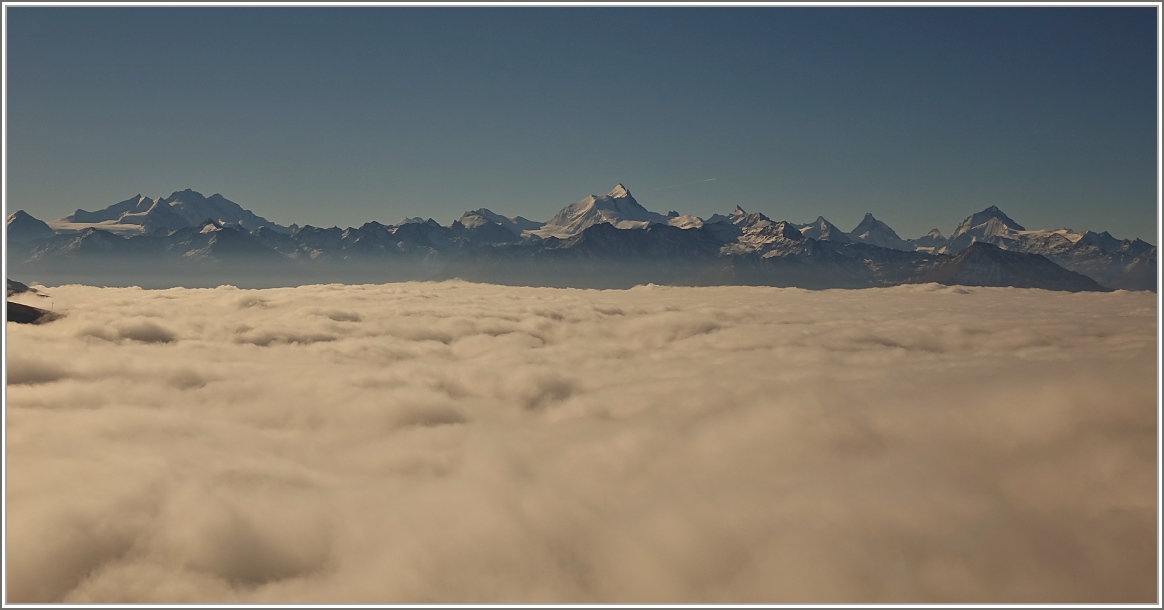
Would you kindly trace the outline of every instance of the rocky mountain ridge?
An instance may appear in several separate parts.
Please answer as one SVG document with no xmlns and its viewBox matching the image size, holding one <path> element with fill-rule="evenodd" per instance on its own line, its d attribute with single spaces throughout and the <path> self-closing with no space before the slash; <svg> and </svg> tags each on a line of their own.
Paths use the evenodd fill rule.
<svg viewBox="0 0 1164 610">
<path fill-rule="evenodd" d="M 504 216 L 483 208 L 467 212 L 447 227 L 431 219 L 409 219 L 393 226 L 370 221 L 359 227 L 278 226 L 218 194 L 207 197 L 189 189 L 156 200 L 138 195 L 92 213 L 80 210 L 61 220 L 45 224 L 20 210 L 8 218 L 10 267 L 53 275 L 95 267 L 99 276 L 131 275 L 137 270 L 196 272 L 228 278 L 241 269 L 303 278 L 354 273 L 374 279 L 448 277 L 512 283 L 615 286 L 631 282 L 680 283 L 752 283 L 814 287 L 862 287 L 926 281 L 1066 289 L 1156 289 L 1156 248 L 1140 240 L 1118 240 L 1107 233 L 1027 230 L 993 205 L 966 218 L 948 239 L 936 230 L 909 241 L 869 213 L 853 231 L 844 232 L 823 217 L 800 225 L 739 208 L 705 219 L 673 212 L 664 215 L 645 209 L 621 183 L 607 195 L 591 196 L 566 206 L 546 223 Z M 1046 262 L 1071 274 L 1053 271 Z"/>
</svg>

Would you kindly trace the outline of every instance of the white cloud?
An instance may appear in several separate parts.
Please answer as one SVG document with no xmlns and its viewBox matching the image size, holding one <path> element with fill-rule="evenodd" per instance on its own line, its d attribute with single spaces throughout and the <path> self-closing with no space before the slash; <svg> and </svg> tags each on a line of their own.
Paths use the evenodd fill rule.
<svg viewBox="0 0 1164 610">
<path fill-rule="evenodd" d="M 730 287 L 596 291 L 501 287 L 449 282 L 250 290 L 51 288 L 55 309 L 69 315 L 48 325 L 8 325 L 8 601 L 125 602 L 1086 602 L 1152 601 L 1156 591 L 1156 300 L 1147 293 L 1075 294 L 1013 289 L 948 288 L 932 285 L 849 291 Z"/>
</svg>

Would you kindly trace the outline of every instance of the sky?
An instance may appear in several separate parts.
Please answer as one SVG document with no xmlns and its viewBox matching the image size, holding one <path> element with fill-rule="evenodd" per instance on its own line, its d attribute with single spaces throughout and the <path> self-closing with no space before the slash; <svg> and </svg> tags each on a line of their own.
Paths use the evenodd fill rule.
<svg viewBox="0 0 1164 610">
<path fill-rule="evenodd" d="M 219 193 L 275 223 L 342 227 L 422 216 L 447 224 L 467 210 L 482 208 L 546 221 L 563 206 L 623 182 L 646 208 L 705 216 L 739 207 L 802 223 L 822 215 L 848 231 L 869 211 L 909 239 L 938 227 L 946 236 L 968 215 L 994 204 L 1027 228 L 1096 229 L 1157 244 L 1157 13 L 1154 7 L 709 8 L 199 7 L 6 7 L 6 213 L 21 209 L 46 220 L 104 207 L 139 193 L 157 198 L 188 187 L 207 195 Z"/>
</svg>

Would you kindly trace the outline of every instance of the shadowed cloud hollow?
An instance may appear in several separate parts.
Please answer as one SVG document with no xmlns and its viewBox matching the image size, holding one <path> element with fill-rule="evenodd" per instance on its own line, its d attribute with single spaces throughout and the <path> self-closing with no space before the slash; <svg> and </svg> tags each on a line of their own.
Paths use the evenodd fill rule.
<svg viewBox="0 0 1164 610">
<path fill-rule="evenodd" d="M 417 602 L 1151 602 L 1156 595 L 1156 299 L 1148 293 L 1059 293 L 1036 290 L 919 285 L 852 291 L 744 287 L 672 288 L 649 286 L 620 291 L 501 287 L 456 282 L 247 290 L 56 287 L 50 292 L 63 318 L 41 326 L 8 325 L 7 583 L 10 602 L 392 603 Z"/>
</svg>

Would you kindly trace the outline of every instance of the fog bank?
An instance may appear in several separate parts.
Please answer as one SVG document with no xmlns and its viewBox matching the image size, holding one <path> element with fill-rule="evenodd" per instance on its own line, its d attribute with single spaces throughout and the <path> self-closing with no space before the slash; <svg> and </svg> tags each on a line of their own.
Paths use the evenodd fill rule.
<svg viewBox="0 0 1164 610">
<path fill-rule="evenodd" d="M 770 602 L 1154 602 L 1156 591 L 1156 295 L 1148 293 L 1078 293 L 926 285 L 852 291 L 737 287 L 689 288 L 647 286 L 621 291 L 502 287 L 456 282 L 353 286 L 333 285 L 259 290 L 56 287 L 45 289 L 62 318 L 47 325 L 7 325 L 7 602 L 405 603 L 410 602 Z"/>
</svg>

